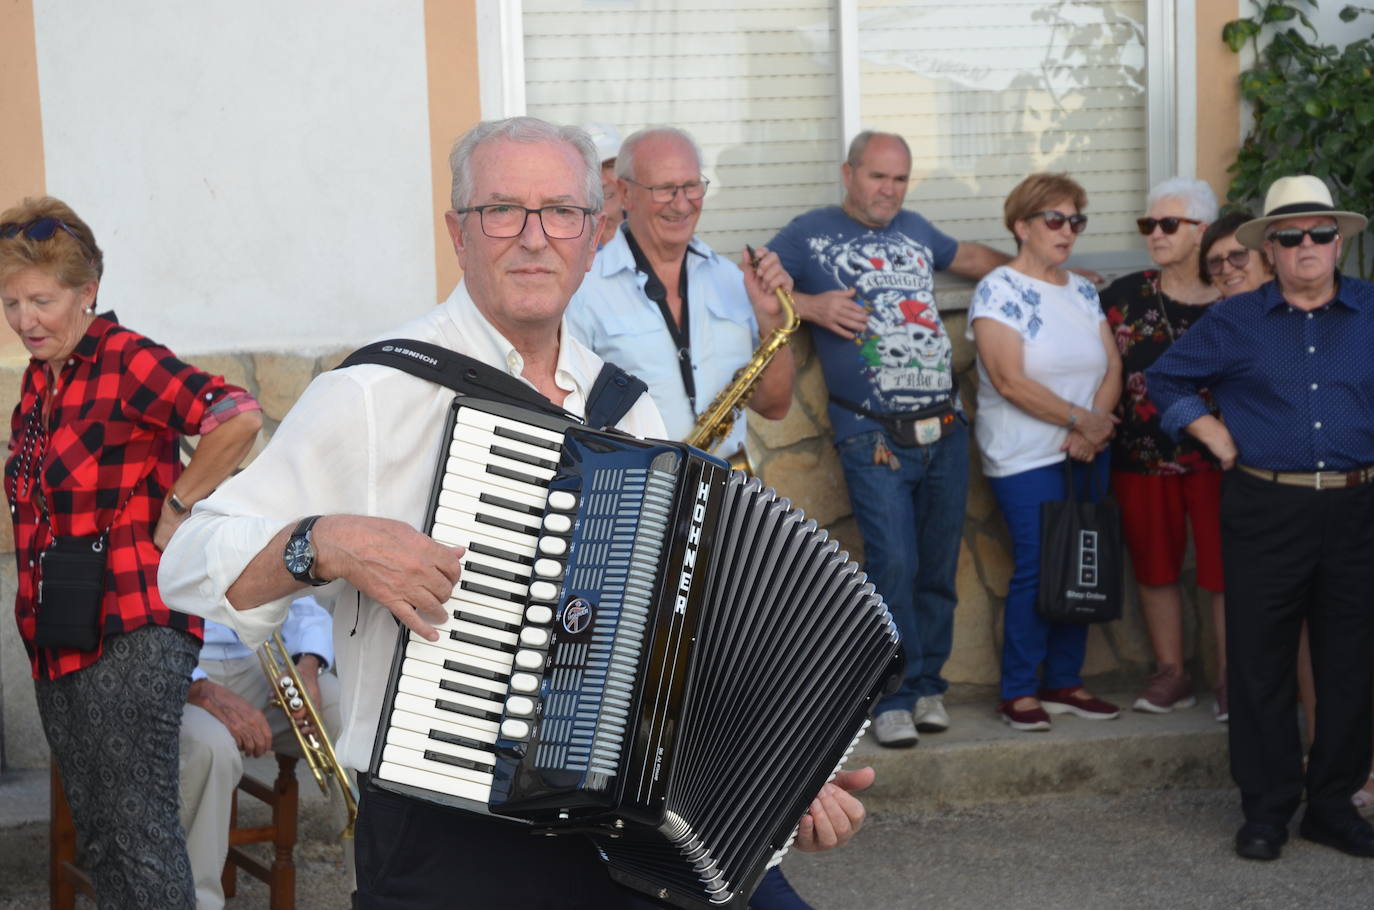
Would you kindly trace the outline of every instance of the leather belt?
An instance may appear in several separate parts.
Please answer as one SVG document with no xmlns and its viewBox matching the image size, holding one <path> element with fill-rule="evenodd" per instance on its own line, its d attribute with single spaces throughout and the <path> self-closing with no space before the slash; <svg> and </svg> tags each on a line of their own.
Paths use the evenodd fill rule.
<svg viewBox="0 0 1374 910">
<path fill-rule="evenodd" d="M 1331 489 L 1342 489 L 1360 486 L 1374 480 L 1374 466 L 1357 469 L 1347 472 L 1282 472 L 1260 469 L 1241 464 L 1236 466 L 1242 471 L 1255 477 L 1278 484 L 1301 487 L 1318 490 Z"/>
</svg>

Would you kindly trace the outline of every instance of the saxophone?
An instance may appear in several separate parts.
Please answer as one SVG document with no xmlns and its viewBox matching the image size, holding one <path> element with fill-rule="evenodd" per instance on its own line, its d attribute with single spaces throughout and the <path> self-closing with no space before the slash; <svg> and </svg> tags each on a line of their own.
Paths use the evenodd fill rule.
<svg viewBox="0 0 1374 910">
<path fill-rule="evenodd" d="M 749 361 L 738 370 L 705 411 L 700 414 L 692 431 L 684 442 L 709 452 L 728 437 L 742 408 L 751 396 L 765 368 L 801 324 L 791 294 L 784 288 L 780 287 L 774 290 L 784 315 L 784 324 L 770 333 L 754 352 Z M 758 259 L 752 247 L 746 247 L 753 265 L 757 265 Z"/>
</svg>

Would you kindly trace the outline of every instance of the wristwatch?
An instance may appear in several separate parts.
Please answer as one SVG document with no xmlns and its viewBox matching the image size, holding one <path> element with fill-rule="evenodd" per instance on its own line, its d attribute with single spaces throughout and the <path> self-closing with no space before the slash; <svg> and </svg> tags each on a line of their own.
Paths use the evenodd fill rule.
<svg viewBox="0 0 1374 910">
<path fill-rule="evenodd" d="M 312 528 L 321 515 L 305 517 L 295 528 L 285 547 L 284 558 L 286 569 L 299 582 L 313 586 L 327 585 L 328 580 L 318 578 L 313 574 L 316 552 L 311 536 Z"/>
</svg>

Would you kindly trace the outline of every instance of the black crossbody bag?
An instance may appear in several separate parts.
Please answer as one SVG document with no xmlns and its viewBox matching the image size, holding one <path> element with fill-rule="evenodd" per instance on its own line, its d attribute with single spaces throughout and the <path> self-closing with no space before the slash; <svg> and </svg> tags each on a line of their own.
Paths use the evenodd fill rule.
<svg viewBox="0 0 1374 910">
<path fill-rule="evenodd" d="M 37 617 L 34 643 L 37 647 L 92 651 L 99 645 L 108 552 L 108 530 L 100 535 L 91 537 L 66 536 L 53 538 L 49 546 L 39 556 L 40 571 L 37 601 Z"/>
</svg>

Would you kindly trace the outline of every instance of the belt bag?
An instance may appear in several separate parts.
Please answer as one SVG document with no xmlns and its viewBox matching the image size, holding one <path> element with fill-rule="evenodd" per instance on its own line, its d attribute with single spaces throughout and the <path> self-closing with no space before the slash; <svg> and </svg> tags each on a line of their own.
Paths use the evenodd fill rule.
<svg viewBox="0 0 1374 910">
<path fill-rule="evenodd" d="M 44 648 L 62 648 L 90 651 L 96 648 L 100 640 L 100 624 L 108 550 L 104 534 L 96 537 L 55 537 L 49 547 L 40 554 L 40 568 L 35 645 Z"/>
<path fill-rule="evenodd" d="M 939 404 L 914 412 L 903 414 L 880 413 L 872 411 L 840 397 L 831 395 L 830 400 L 837 405 L 873 420 L 883 426 L 895 444 L 902 447 L 912 447 L 932 444 L 939 441 L 954 428 L 957 417 L 953 397 Z"/>
</svg>

